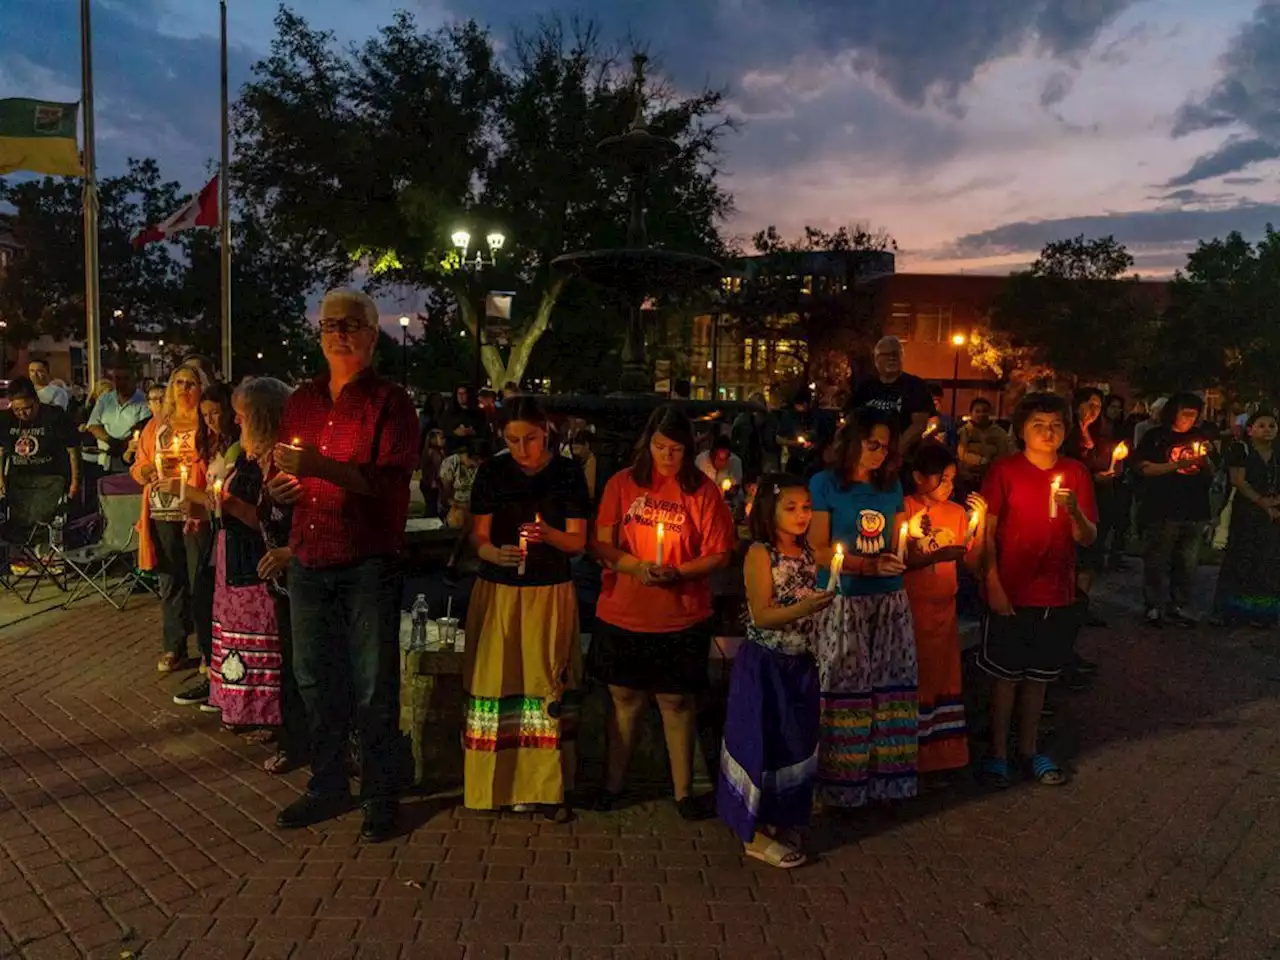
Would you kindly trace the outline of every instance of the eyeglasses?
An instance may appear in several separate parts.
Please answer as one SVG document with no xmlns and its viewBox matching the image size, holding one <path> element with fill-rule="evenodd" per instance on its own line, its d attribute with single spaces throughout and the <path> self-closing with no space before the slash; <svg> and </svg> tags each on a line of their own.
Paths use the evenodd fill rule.
<svg viewBox="0 0 1280 960">
<path fill-rule="evenodd" d="M 356 333 L 370 326 L 364 318 L 353 317 L 321 318 L 319 325 L 322 334 L 351 334 Z"/>
</svg>

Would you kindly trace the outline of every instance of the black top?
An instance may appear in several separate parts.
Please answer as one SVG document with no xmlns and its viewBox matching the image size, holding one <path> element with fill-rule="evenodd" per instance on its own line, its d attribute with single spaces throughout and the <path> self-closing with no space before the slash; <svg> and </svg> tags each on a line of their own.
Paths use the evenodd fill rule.
<svg viewBox="0 0 1280 960">
<path fill-rule="evenodd" d="M 1160 476 L 1142 477 L 1142 497 L 1140 513 L 1143 521 L 1207 521 L 1210 517 L 1210 491 L 1213 480 L 1213 470 L 1189 466 L 1177 472 Z M 1199 426 L 1180 434 L 1163 425 L 1147 431 L 1133 457 L 1135 465 L 1197 459 L 1193 446 L 1199 441 L 1212 453 L 1211 440 Z"/>
<path fill-rule="evenodd" d="M 534 522 L 539 513 L 545 523 L 562 530 L 566 529 L 566 521 L 572 519 L 586 520 L 590 514 L 590 502 L 582 469 L 573 459 L 554 455 L 547 465 L 537 474 L 526 474 L 511 456 L 497 456 L 480 466 L 472 488 L 471 509 L 474 516 L 492 516 L 490 540 L 497 547 L 518 545 L 520 525 Z M 530 543 L 523 577 L 515 569 L 482 562 L 479 576 L 487 581 L 514 586 L 546 586 L 571 582 L 570 556 L 546 544 Z"/>
<path fill-rule="evenodd" d="M 57 406 L 40 404 L 33 419 L 26 422 L 19 421 L 11 410 L 0 411 L 0 448 L 4 448 L 7 463 L 5 468 L 9 476 L 70 476 L 70 465 L 67 450 L 79 448 L 79 435 L 69 415 Z"/>
<path fill-rule="evenodd" d="M 909 427 L 914 414 L 922 413 L 932 418 L 937 412 L 925 381 L 904 371 L 891 383 L 882 383 L 878 377 L 864 381 L 856 387 L 850 402 L 851 409 L 868 408 L 895 417 L 902 431 Z"/>
</svg>

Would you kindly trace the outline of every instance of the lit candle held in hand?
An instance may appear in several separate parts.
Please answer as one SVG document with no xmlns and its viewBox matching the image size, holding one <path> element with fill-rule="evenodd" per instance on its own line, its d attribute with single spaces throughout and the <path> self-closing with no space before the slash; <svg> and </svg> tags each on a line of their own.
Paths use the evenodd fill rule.
<svg viewBox="0 0 1280 960">
<path fill-rule="evenodd" d="M 215 517 L 219 522 L 222 518 L 222 501 L 223 479 L 216 479 L 213 485 Z"/>
<path fill-rule="evenodd" d="M 179 493 L 179 502 L 185 501 L 186 489 L 189 473 L 189 469 L 186 464 L 182 464 L 179 469 L 180 482 Z"/>
<path fill-rule="evenodd" d="M 1056 519 L 1058 515 L 1058 506 L 1057 495 L 1061 488 L 1062 480 L 1062 476 L 1055 476 L 1051 483 L 1050 508 L 1050 519 Z"/>
<path fill-rule="evenodd" d="M 722 493 L 727 497 L 733 487 L 733 481 L 729 478 L 725 478 L 721 484 Z"/>
<path fill-rule="evenodd" d="M 1129 455 L 1129 449 L 1126 442 L 1121 441 L 1113 450 L 1111 458 L 1109 472 L 1113 474 L 1116 472 L 1118 464 L 1124 461 Z"/>
<path fill-rule="evenodd" d="M 662 566 L 664 562 L 664 546 L 665 528 L 663 522 L 658 522 L 656 530 L 656 559 L 655 561 L 658 566 Z"/>
<path fill-rule="evenodd" d="M 838 592 L 840 584 L 840 578 L 842 574 L 845 551 L 843 543 L 835 543 L 835 552 L 832 558 L 829 575 L 829 580 L 827 592 L 834 593 Z"/>
<path fill-rule="evenodd" d="M 966 546 L 973 541 L 981 522 L 981 511 L 978 509 L 973 509 L 969 511 L 969 518 L 966 532 L 965 541 Z"/>
<path fill-rule="evenodd" d="M 524 576 L 526 572 L 526 562 L 528 547 L 528 536 L 522 531 L 519 536 L 519 548 L 521 552 L 521 557 L 517 569 L 518 576 Z"/>
<path fill-rule="evenodd" d="M 907 522 L 903 522 L 900 527 L 897 549 L 897 558 L 905 564 L 907 556 L 907 547 L 909 536 L 909 526 Z"/>
</svg>

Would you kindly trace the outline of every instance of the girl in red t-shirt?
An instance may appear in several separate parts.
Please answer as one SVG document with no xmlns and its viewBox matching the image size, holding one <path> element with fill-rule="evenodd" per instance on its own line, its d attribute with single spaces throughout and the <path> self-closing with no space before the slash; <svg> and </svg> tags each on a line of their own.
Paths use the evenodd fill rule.
<svg viewBox="0 0 1280 960">
<path fill-rule="evenodd" d="M 608 731 L 608 766 L 606 780 L 595 806 L 609 810 L 622 790 L 639 720 L 651 693 L 656 697 L 663 721 L 677 806 L 684 819 L 702 819 L 711 812 L 691 796 L 695 737 L 695 695 L 707 688 L 712 609 L 710 574 L 728 563 L 737 538 L 733 519 L 718 487 L 694 465 L 695 441 L 691 420 L 675 406 L 663 406 L 651 415 L 631 466 L 610 478 L 599 503 L 593 552 L 605 567 L 589 657 L 589 671 L 609 688 L 614 705 Z"/>
</svg>

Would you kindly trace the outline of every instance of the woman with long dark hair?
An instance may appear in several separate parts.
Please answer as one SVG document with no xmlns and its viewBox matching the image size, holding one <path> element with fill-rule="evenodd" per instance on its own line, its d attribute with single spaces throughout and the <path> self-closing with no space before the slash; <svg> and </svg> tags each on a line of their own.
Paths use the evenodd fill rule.
<svg viewBox="0 0 1280 960">
<path fill-rule="evenodd" d="M 576 762 L 574 744 L 580 701 L 581 658 L 578 607 L 569 559 L 585 550 L 590 503 L 582 470 L 575 461 L 557 455 L 548 441 L 548 418 L 535 397 L 521 396 L 508 401 L 503 436 L 509 456 L 493 457 L 479 468 L 471 491 L 472 539 L 482 564 L 468 605 L 466 656 L 463 672 L 467 700 L 464 742 L 464 800 L 469 809 L 541 806 L 545 818 L 562 823 L 570 817 L 565 795 L 572 789 Z"/>
<path fill-rule="evenodd" d="M 810 484 L 814 513 L 809 538 L 818 563 L 820 588 L 827 588 L 838 544 L 842 558 L 836 601 L 822 616 L 816 641 L 822 696 L 822 737 L 819 753 L 819 798 L 829 806 L 858 807 L 871 800 L 899 800 L 917 795 L 918 666 L 911 608 L 904 586 L 903 538 L 906 519 L 895 421 L 875 411 L 862 409 L 851 414 L 839 434 L 834 465 L 815 476 Z"/>
<path fill-rule="evenodd" d="M 656 698 L 662 717 L 677 807 L 682 817 L 692 821 L 710 814 L 692 795 L 693 754 L 695 739 L 695 697 L 708 687 L 708 658 L 711 638 L 712 598 L 709 576 L 728 563 L 736 540 L 735 524 L 718 487 L 695 466 L 696 445 L 692 422 L 677 406 L 669 405 L 654 410 L 638 443 L 632 466 L 612 476 L 606 486 L 598 508 L 593 552 L 605 567 L 590 652 L 590 673 L 609 687 L 613 708 L 608 730 L 608 761 L 606 779 L 595 805 L 602 810 L 612 808 L 622 791 L 639 721 L 651 694 Z"/>
<path fill-rule="evenodd" d="M 1275 444 L 1279 420 L 1272 410 L 1253 412 L 1246 422 L 1247 441 L 1230 443 L 1225 460 L 1230 482 L 1233 489 L 1227 544 L 1215 591 L 1214 615 L 1229 626 L 1246 625 L 1262 628 L 1274 628 L 1280 615 L 1280 458 L 1276 457 Z"/>
</svg>

